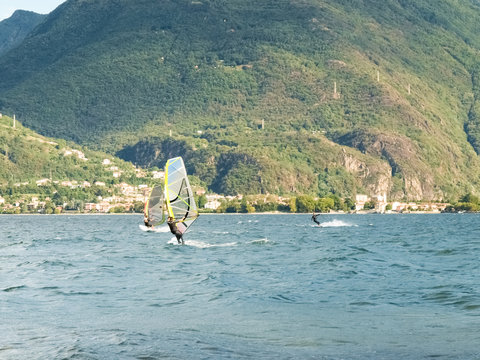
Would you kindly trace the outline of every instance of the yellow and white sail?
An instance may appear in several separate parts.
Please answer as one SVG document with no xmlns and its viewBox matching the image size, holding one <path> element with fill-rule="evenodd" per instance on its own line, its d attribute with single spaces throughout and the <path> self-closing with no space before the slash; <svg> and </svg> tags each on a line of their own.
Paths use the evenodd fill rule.
<svg viewBox="0 0 480 360">
<path fill-rule="evenodd" d="M 165 187 L 164 191 L 165 197 L 165 202 L 168 216 L 173 218 L 182 233 L 184 232 L 191 226 L 198 216 L 198 212 L 193 193 L 190 185 L 188 179 L 184 163 L 182 157 L 177 157 L 168 160 L 165 166 Z"/>
</svg>

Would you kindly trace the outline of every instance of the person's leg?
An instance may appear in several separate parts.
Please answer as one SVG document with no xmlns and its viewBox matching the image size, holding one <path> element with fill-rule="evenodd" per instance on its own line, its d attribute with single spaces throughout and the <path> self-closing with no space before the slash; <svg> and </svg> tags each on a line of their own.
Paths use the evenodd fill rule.
<svg viewBox="0 0 480 360">
<path fill-rule="evenodd" d="M 177 238 L 177 242 L 180 244 L 184 244 L 184 241 L 182 235 L 178 230 L 175 234 L 176 238 Z"/>
</svg>

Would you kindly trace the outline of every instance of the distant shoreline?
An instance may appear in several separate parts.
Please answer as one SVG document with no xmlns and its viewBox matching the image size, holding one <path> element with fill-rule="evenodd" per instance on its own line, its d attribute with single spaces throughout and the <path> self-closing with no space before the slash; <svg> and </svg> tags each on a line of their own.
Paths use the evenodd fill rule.
<svg viewBox="0 0 480 360">
<path fill-rule="evenodd" d="M 401 213 L 397 212 L 384 213 L 368 212 L 350 212 L 352 213 L 340 212 L 316 213 L 321 216 L 332 215 L 406 215 L 427 214 L 432 215 L 455 214 L 479 214 L 475 212 L 469 212 L 461 213 L 455 212 L 451 213 L 428 211 L 414 211 L 412 212 L 405 212 Z M 144 215 L 140 213 L 71 213 L 49 214 L 32 213 L 12 214 L 6 214 L 0 213 L 0 216 L 138 216 L 140 217 Z M 225 215 L 309 215 L 313 213 L 298 213 L 276 212 L 231 213 L 200 213 L 200 216 Z"/>
</svg>

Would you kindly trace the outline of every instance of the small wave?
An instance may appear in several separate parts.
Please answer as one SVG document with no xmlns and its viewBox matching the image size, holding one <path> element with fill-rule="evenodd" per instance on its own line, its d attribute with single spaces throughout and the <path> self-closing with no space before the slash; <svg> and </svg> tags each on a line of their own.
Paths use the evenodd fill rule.
<svg viewBox="0 0 480 360">
<path fill-rule="evenodd" d="M 3 292 L 10 292 L 18 290 L 27 288 L 27 286 L 25 285 L 20 285 L 18 286 L 13 286 L 2 289 Z"/>
<path fill-rule="evenodd" d="M 58 290 L 58 289 L 54 292 L 58 295 L 67 296 L 82 296 L 99 295 L 103 295 L 106 293 L 99 291 L 90 292 L 88 291 L 77 291 L 73 290 L 67 291 Z"/>
<path fill-rule="evenodd" d="M 444 249 L 436 252 L 435 255 L 442 256 L 454 255 L 457 254 L 457 250 L 453 249 Z"/>
<path fill-rule="evenodd" d="M 262 239 L 258 239 L 252 240 L 246 243 L 251 244 L 266 244 L 271 242 L 272 241 L 266 238 L 260 238 Z"/>
<path fill-rule="evenodd" d="M 290 303 L 294 303 L 295 301 L 295 300 L 284 295 L 280 294 L 278 294 L 270 296 L 271 299 L 282 302 Z"/>
<path fill-rule="evenodd" d="M 64 262 L 59 260 L 44 260 L 38 265 L 43 266 L 57 266 L 66 268 L 69 267 L 73 267 L 73 264 Z"/>
<path fill-rule="evenodd" d="M 355 306 L 374 306 L 377 304 L 371 303 L 373 302 L 363 301 L 358 301 L 356 302 L 352 302 L 348 305 Z"/>
<path fill-rule="evenodd" d="M 423 300 L 432 301 L 442 305 L 453 306 L 461 308 L 465 310 L 475 310 L 480 306 L 478 303 L 478 298 L 472 290 L 460 285 L 461 286 L 442 286 L 436 287 L 432 289 L 433 291 L 423 296 Z"/>
</svg>

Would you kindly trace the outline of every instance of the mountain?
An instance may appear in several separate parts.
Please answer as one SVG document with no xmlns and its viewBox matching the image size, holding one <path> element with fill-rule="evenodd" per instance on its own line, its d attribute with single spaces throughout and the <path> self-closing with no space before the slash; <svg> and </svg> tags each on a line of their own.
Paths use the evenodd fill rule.
<svg viewBox="0 0 480 360">
<path fill-rule="evenodd" d="M 14 188 L 14 184 L 35 184 L 36 180 L 51 179 L 57 181 L 88 181 L 92 184 L 96 181 L 101 181 L 109 184 L 127 180 L 133 184 L 146 179 L 137 179 L 137 173 L 131 164 L 101 152 L 88 150 L 80 146 L 62 139 L 47 138 L 25 127 L 19 122 L 7 116 L 0 114 L 0 186 Z M 113 170 L 120 174 L 122 178 L 113 176 Z"/>
<path fill-rule="evenodd" d="M 18 10 L 17 9 L 11 17 L 0 22 L 0 56 L 20 44 L 31 31 L 42 21 L 47 17 L 43 15 L 28 11 Z"/>
<path fill-rule="evenodd" d="M 17 113 L 22 122 L 45 135 L 60 137 L 112 153 L 142 166 L 162 166 L 168 156 L 184 155 L 189 172 L 197 176 L 211 189 L 219 193 L 296 193 L 353 195 L 357 193 L 379 194 L 387 193 L 390 199 L 449 199 L 468 192 L 480 193 L 480 119 L 479 48 L 480 4 L 475 0 L 458 1 L 448 0 L 436 4 L 423 0 L 266 0 L 140 1 L 116 0 L 69 0 L 54 11 L 16 48 L 0 58 L 0 111 Z"/>
</svg>

